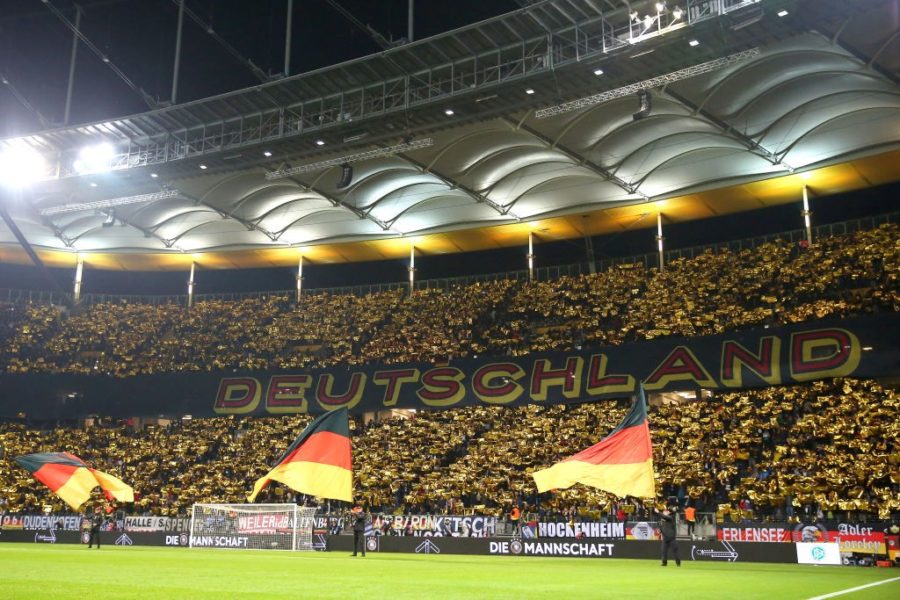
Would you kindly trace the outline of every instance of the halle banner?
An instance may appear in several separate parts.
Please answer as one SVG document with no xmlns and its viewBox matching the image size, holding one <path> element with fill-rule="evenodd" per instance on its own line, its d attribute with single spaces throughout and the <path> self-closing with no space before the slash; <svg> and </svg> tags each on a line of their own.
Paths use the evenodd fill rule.
<svg viewBox="0 0 900 600">
<path fill-rule="evenodd" d="M 93 414 L 118 417 L 192 414 L 196 417 L 224 415 L 261 416 L 292 414 L 317 414 L 345 407 L 356 413 L 397 408 L 432 410 L 475 405 L 518 406 L 530 403 L 578 403 L 632 395 L 641 380 L 647 392 L 707 389 L 721 391 L 801 383 L 837 377 L 879 377 L 900 375 L 900 313 L 890 313 L 840 321 L 802 323 L 780 328 L 763 328 L 715 336 L 665 339 L 555 353 L 537 353 L 519 357 L 480 357 L 454 360 L 441 364 L 420 363 L 391 365 L 341 366 L 321 370 L 206 373 L 171 373 L 121 378 L 98 375 L 35 374 L 0 374 L 0 416 L 54 418 L 75 418 Z"/>
</svg>

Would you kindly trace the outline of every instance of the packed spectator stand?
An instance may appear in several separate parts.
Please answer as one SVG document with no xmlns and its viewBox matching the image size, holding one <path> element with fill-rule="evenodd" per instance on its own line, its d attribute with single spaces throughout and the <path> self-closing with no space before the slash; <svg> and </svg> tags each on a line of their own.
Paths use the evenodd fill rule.
<svg viewBox="0 0 900 600">
<path fill-rule="evenodd" d="M 9 372 L 92 373 L 118 377 L 166 372 L 298 369 L 339 365 L 446 361 L 474 355 L 510 356 L 550 350 L 613 345 L 672 336 L 688 337 L 831 318 L 899 311 L 900 227 L 892 222 L 873 229 L 820 239 L 810 246 L 777 240 L 746 251 L 710 251 L 668 263 L 663 271 L 640 264 L 622 264 L 597 273 L 530 283 L 503 278 L 443 290 L 389 291 L 364 295 L 308 292 L 298 303 L 287 293 L 232 301 L 202 300 L 189 309 L 174 303 L 109 302 L 65 309 L 48 305 L 10 303 L 2 307 L 0 369 Z M 652 402 L 650 421 L 660 496 L 674 496 L 735 521 L 750 514 L 779 520 L 819 511 L 886 518 L 900 511 L 900 396 L 875 381 L 846 379 L 748 391 L 697 395 Z M 593 444 L 623 417 L 628 399 L 570 406 L 480 407 L 353 422 L 356 494 L 369 508 L 387 511 L 503 513 L 516 503 L 533 512 L 570 513 L 574 508 L 609 514 L 617 509 L 609 495 L 581 487 L 537 497 L 529 473 Z M 139 428 L 128 422 L 41 423 L 34 414 L 25 421 L 0 423 L 0 483 L 7 510 L 63 509 L 60 502 L 12 465 L 11 457 L 28 452 L 68 450 L 130 482 L 139 493 L 134 511 L 170 515 L 185 511 L 195 502 L 242 502 L 253 483 L 303 426 L 308 417 L 177 419 Z M 291 491 L 275 485 L 270 500 L 293 499 Z"/>
</svg>

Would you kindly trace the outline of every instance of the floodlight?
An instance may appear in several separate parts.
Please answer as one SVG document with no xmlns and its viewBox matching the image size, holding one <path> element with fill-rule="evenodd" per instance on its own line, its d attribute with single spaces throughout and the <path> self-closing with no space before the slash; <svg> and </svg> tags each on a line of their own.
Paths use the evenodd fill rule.
<svg viewBox="0 0 900 600">
<path fill-rule="evenodd" d="M 105 172 L 111 169 L 111 164 L 115 151 L 112 145 L 106 142 L 84 147 L 79 151 L 78 158 L 74 161 L 73 166 L 78 173 L 98 173 Z"/>
<path fill-rule="evenodd" d="M 42 155 L 29 146 L 21 145 L 12 146 L 0 151 L 0 184 L 8 187 L 19 188 L 26 186 L 46 176 L 47 172 L 47 164 Z"/>
</svg>

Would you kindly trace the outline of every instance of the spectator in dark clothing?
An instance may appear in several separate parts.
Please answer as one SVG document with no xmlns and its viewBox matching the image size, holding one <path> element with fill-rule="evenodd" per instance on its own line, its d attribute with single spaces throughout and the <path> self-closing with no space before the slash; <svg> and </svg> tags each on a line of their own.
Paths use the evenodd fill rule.
<svg viewBox="0 0 900 600">
<path fill-rule="evenodd" d="M 679 568 L 681 563 L 676 537 L 676 527 L 675 518 L 669 508 L 661 512 L 656 511 L 659 518 L 659 529 L 662 540 L 661 544 L 662 552 L 662 566 L 666 566 L 670 547 L 674 554 L 676 564 Z"/>
<path fill-rule="evenodd" d="M 99 505 L 90 519 L 89 548 L 90 549 L 95 541 L 97 549 L 100 549 L 100 530 L 104 520 L 104 518 Z"/>
<path fill-rule="evenodd" d="M 359 551 L 364 558 L 366 554 L 365 541 L 365 536 L 366 522 L 367 518 L 365 513 L 361 507 L 358 506 L 353 509 L 354 517 L 353 523 L 354 541 L 354 547 L 352 556 L 356 556 Z"/>
</svg>

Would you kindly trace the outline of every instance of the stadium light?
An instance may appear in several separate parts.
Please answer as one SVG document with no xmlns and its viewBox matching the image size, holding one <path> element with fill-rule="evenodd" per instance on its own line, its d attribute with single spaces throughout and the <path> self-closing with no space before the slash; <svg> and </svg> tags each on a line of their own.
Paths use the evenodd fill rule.
<svg viewBox="0 0 900 600">
<path fill-rule="evenodd" d="M 694 47 L 698 46 L 699 45 L 699 41 L 695 39 L 693 39 L 689 41 L 689 46 Z"/>
<path fill-rule="evenodd" d="M 104 142 L 105 143 L 96 144 L 82 148 L 79 152 L 78 157 L 73 164 L 74 169 L 80 174 L 91 173 L 102 173 L 110 170 L 115 151 L 112 145 Z"/>
<path fill-rule="evenodd" d="M 783 17 L 788 15 L 790 13 L 786 10 L 783 9 L 777 13 L 778 18 L 779 17 Z"/>
<path fill-rule="evenodd" d="M 47 172 L 47 163 L 43 156 L 29 146 L 23 145 L 6 147 L 0 154 L 0 184 L 12 188 L 22 188 L 46 176 Z"/>
</svg>

